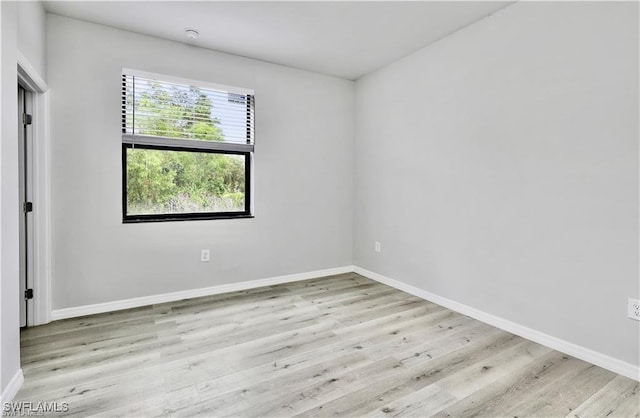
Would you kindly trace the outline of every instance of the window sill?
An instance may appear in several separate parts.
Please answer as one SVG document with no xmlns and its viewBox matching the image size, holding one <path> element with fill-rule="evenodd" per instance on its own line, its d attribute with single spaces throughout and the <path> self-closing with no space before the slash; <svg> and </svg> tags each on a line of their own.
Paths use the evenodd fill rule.
<svg viewBox="0 0 640 418">
<path fill-rule="evenodd" d="M 202 220 L 241 219 L 247 219 L 254 218 L 254 215 L 246 214 L 229 214 L 215 215 L 205 214 L 201 215 L 187 214 L 184 216 L 179 216 L 165 215 L 160 217 L 156 216 L 150 216 L 130 217 L 122 219 L 123 224 L 136 223 L 172 222 L 177 221 L 198 221 Z"/>
</svg>

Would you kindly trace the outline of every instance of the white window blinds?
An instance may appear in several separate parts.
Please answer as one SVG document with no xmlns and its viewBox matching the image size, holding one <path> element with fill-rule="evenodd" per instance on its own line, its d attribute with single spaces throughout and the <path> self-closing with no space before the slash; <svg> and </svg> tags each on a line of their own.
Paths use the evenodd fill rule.
<svg viewBox="0 0 640 418">
<path fill-rule="evenodd" d="M 135 144 L 151 144 L 190 148 L 203 148 L 234 151 L 252 152 L 254 143 L 254 95 L 252 90 L 219 85 L 203 82 L 179 79 L 173 77 L 124 69 L 122 76 L 122 126 L 123 142 Z"/>
</svg>

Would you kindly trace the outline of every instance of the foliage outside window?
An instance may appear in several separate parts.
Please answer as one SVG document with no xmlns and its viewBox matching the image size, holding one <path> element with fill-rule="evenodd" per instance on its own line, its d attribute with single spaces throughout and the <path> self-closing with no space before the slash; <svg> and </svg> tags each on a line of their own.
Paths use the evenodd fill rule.
<svg viewBox="0 0 640 418">
<path fill-rule="evenodd" d="M 124 69 L 122 81 L 123 193 L 123 218 L 125 222 L 241 217 L 250 215 L 250 171 L 253 152 L 253 92 L 249 90 L 189 81 Z"/>
</svg>

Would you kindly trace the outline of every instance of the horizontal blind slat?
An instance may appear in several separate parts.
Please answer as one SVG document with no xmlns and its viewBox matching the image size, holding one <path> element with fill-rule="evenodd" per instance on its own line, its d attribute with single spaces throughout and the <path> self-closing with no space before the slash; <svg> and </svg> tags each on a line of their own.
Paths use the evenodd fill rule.
<svg viewBox="0 0 640 418">
<path fill-rule="evenodd" d="M 157 137 L 142 135 L 137 135 L 123 134 L 122 139 L 123 143 L 127 144 L 144 145 L 154 145 L 163 146 L 169 148 L 202 149 L 235 152 L 254 152 L 254 145 L 245 143 L 233 143 L 213 141 L 205 141 L 189 139 L 179 139 L 164 137 Z"/>
</svg>

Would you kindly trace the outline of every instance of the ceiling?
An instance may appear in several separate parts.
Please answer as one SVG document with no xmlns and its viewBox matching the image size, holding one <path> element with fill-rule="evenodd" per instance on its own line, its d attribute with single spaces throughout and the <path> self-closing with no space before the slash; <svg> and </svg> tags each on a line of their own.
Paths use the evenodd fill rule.
<svg viewBox="0 0 640 418">
<path fill-rule="evenodd" d="M 281 2 L 257 1 L 44 1 L 45 8 L 49 12 L 165 39 L 194 44 L 202 47 L 353 80 L 411 53 L 510 4 L 509 2 L 459 1 L 397 1 L 375 2 L 364 1 L 342 2 L 289 1 Z M 195 28 L 201 36 L 195 41 L 188 40 L 184 32 L 185 28 Z"/>
</svg>

